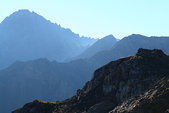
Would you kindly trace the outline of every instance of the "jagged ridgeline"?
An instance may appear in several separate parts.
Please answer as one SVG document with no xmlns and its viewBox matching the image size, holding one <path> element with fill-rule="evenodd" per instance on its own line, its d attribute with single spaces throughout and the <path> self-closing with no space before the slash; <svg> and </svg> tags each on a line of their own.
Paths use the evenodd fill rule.
<svg viewBox="0 0 169 113">
<path fill-rule="evenodd" d="M 86 84 L 82 89 L 78 90 L 76 95 L 64 101 L 51 103 L 47 102 L 39 101 L 37 100 L 30 103 L 26 104 L 21 108 L 14 111 L 11 113 L 167 113 L 169 108 L 169 65 L 169 57 L 160 50 L 156 49 L 152 50 L 143 49 L 139 49 L 135 56 L 131 56 L 119 59 L 120 60 L 113 61 L 102 67 L 96 70 L 92 79 L 88 82 Z"/>
<path fill-rule="evenodd" d="M 109 35 L 101 39 L 94 39 L 86 37 L 81 37 L 77 34 L 73 33 L 70 29 L 63 28 L 59 25 L 52 23 L 36 13 L 25 10 L 20 10 L 7 17 L 0 25 L 0 84 L 0 90 L 3 90 L 0 94 L 0 112 L 9 113 L 10 111 L 23 105 L 24 103 L 32 101 L 36 99 L 46 101 L 60 101 L 72 96 L 75 95 L 77 89 L 81 88 L 86 82 L 90 80 L 94 71 L 98 68 L 106 64 L 111 61 L 116 60 L 120 58 L 135 54 L 138 48 L 155 49 L 162 49 L 164 53 L 169 54 L 169 37 L 147 37 L 142 35 L 136 34 L 131 35 L 123 38 L 122 40 L 118 41 L 113 35 Z M 111 90 L 111 86 L 104 86 L 105 92 Z M 81 90 L 79 90 L 77 94 L 81 94 Z"/>
<path fill-rule="evenodd" d="M 18 60 L 20 61 L 24 61 L 31 60 L 39 58 L 46 58 L 50 60 L 55 60 L 61 62 L 71 57 L 73 57 L 82 53 L 82 52 L 96 41 L 96 39 L 94 39 L 86 37 L 81 37 L 77 34 L 73 33 L 70 29 L 66 29 L 57 24 L 53 23 L 41 16 L 34 12 L 30 12 L 29 10 L 20 10 L 15 12 L 8 17 L 5 18 L 0 25 L 0 60 L 0 69 L 8 66 L 14 62 Z"/>
</svg>

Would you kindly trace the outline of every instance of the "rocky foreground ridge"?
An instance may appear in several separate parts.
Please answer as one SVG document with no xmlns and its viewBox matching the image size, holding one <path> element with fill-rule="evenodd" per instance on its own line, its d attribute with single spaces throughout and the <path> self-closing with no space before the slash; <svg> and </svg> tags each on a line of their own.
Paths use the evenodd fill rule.
<svg viewBox="0 0 169 113">
<path fill-rule="evenodd" d="M 40 101 L 37 100 L 30 103 L 26 104 L 21 108 L 14 111 L 11 113 L 168 113 L 169 111 L 169 56 L 165 55 L 161 50 L 153 49 L 155 50 L 139 49 L 135 56 L 131 56 L 114 61 L 113 61 L 106 65 L 96 70 L 91 81 L 87 82 L 83 89 L 79 89 L 76 95 L 71 98 L 61 102 L 54 102 L 52 103 Z"/>
</svg>

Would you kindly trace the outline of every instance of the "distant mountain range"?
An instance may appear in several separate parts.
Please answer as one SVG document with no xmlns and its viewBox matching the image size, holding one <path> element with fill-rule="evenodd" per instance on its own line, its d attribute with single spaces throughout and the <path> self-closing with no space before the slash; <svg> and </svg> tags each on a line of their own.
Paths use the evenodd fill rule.
<svg viewBox="0 0 169 113">
<path fill-rule="evenodd" d="M 132 34 L 132 35 L 125 37 L 116 43 L 110 50 L 102 51 L 97 53 L 89 59 L 93 62 L 97 62 L 99 64 L 97 65 L 102 65 L 108 63 L 109 61 L 116 60 L 122 57 L 125 57 L 130 55 L 134 55 L 137 51 L 139 48 L 152 49 L 159 49 L 163 50 L 166 54 L 169 54 L 169 45 L 168 47 L 169 41 L 169 37 L 154 37 L 156 36 L 149 37 L 137 34 Z"/>
<path fill-rule="evenodd" d="M 169 47 L 168 45 L 169 41 L 169 37 L 147 37 L 140 35 L 131 35 L 119 41 L 112 47 L 108 50 L 100 51 L 93 56 L 89 58 L 85 59 L 71 61 L 67 63 L 51 62 L 45 59 L 34 60 L 25 62 L 17 62 L 12 65 L 4 70 L 0 71 L 0 85 L 0 90 L 5 90 L 1 94 L 0 99 L 3 100 L 0 104 L 1 109 L 8 110 L 8 111 L 15 108 L 20 106 L 26 102 L 31 101 L 34 99 L 53 101 L 61 100 L 69 97 L 73 95 L 76 91 L 78 89 L 82 87 L 82 85 L 92 77 L 92 73 L 98 68 L 113 60 L 123 57 L 132 55 L 139 47 L 152 48 L 159 48 L 164 49 L 165 53 L 169 53 Z M 21 96 L 17 99 L 18 94 Z M 10 99 L 5 100 L 9 97 Z M 12 100 L 13 103 L 9 102 Z M 17 104 L 15 103 L 17 100 Z"/>
<path fill-rule="evenodd" d="M 76 58 L 76 59 L 80 59 L 89 58 L 96 54 L 97 53 L 101 51 L 110 50 L 112 47 L 113 49 L 113 46 L 117 43 L 117 39 L 112 35 L 107 35 L 109 36 L 104 37 L 101 39 L 100 39 L 93 44 L 93 45 L 88 48 L 77 57 Z"/>
<path fill-rule="evenodd" d="M 3 68 L 8 66 L 12 63 L 18 60 L 27 61 L 27 60 L 31 60 L 39 58 L 46 58 L 51 60 L 55 60 L 61 62 L 71 57 L 76 56 L 82 53 L 82 52 L 96 41 L 96 39 L 94 39 L 86 37 L 81 37 L 77 34 L 74 33 L 69 29 L 62 28 L 61 26 L 50 22 L 43 17 L 39 15 L 34 12 L 31 12 L 27 10 L 20 10 L 16 12 L 15 12 L 8 17 L 4 19 L 0 25 L 0 60 L 1 58 L 0 65 L 1 63 L 0 68 Z"/>
<path fill-rule="evenodd" d="M 114 36 L 110 35 L 98 40 L 90 38 L 85 37 L 81 37 L 77 34 L 73 33 L 71 30 L 63 28 L 56 24 L 54 24 L 35 13 L 27 10 L 21 10 L 14 13 L 5 19 L 0 25 L 0 68 L 2 69 L 0 72 L 0 90 L 4 92 L 0 92 L 0 106 L 1 112 L 6 113 L 17 107 L 19 107 L 25 103 L 32 100 L 37 99 L 48 101 L 53 101 L 62 100 L 69 97 L 74 95 L 77 89 L 81 88 L 85 82 L 92 78 L 92 73 L 98 68 L 108 63 L 113 60 L 120 59 L 118 58 L 134 55 L 139 48 L 156 49 L 161 49 L 167 54 L 169 54 L 169 37 L 148 37 L 137 34 L 135 34 L 125 37 L 118 41 Z"/>
</svg>

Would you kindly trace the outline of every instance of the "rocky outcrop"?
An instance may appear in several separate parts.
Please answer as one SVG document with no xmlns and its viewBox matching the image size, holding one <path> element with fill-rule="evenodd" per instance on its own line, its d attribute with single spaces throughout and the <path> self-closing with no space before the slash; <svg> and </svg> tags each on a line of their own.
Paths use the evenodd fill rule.
<svg viewBox="0 0 169 113">
<path fill-rule="evenodd" d="M 19 109 L 18 109 L 14 112 L 17 113 L 28 113 L 26 112 L 31 113 L 51 113 L 54 109 L 54 105 L 55 107 L 56 102 L 52 103 L 41 101 L 36 100 L 32 102 L 25 105 L 24 108 L 26 108 L 21 110 Z"/>
<path fill-rule="evenodd" d="M 154 92 L 157 87 L 156 87 L 151 92 L 151 90 L 158 81 L 164 77 L 169 77 L 169 56 L 165 55 L 162 51 L 157 49 L 153 50 L 139 49 L 135 56 L 131 56 L 117 60 L 118 61 L 113 61 L 106 65 L 96 70 L 91 81 L 87 82 L 83 89 L 79 89 L 75 96 L 60 103 L 55 103 L 54 108 L 49 108 L 50 113 L 110 113 L 108 112 L 115 113 L 129 113 L 130 111 L 125 112 L 121 112 L 119 105 L 124 105 L 123 109 L 127 109 L 125 106 L 130 106 L 134 105 L 130 102 L 138 103 L 134 102 L 139 98 L 134 98 L 147 93 L 144 93 L 149 91 L 148 96 L 155 94 L 156 96 L 156 92 Z M 14 111 L 13 113 L 41 113 L 37 111 L 33 112 L 25 112 L 26 106 L 22 107 L 24 108 L 19 109 L 19 112 Z M 168 105 L 165 101 L 161 101 L 160 105 Z M 150 101 L 147 101 L 146 106 L 148 103 L 151 107 Z M 160 94 L 166 94 L 164 93 L 160 93 L 160 91 L 156 91 Z M 167 98 L 164 95 L 162 98 L 163 99 Z M 135 100 L 128 101 L 133 98 Z M 149 113 L 156 113 L 154 112 L 146 112 Z M 140 97 L 141 98 L 147 97 L 146 96 Z M 137 113 L 136 111 L 131 113 Z M 167 90 L 163 90 L 166 92 Z M 141 109 L 144 111 L 145 109 Z M 137 112 L 140 113 L 142 112 Z"/>
<path fill-rule="evenodd" d="M 136 97 L 127 101 L 123 103 L 112 111 L 108 113 L 169 113 L 169 78 L 164 78 L 161 80 L 156 84 L 155 84 L 154 88 L 151 89 L 138 97 Z"/>
</svg>

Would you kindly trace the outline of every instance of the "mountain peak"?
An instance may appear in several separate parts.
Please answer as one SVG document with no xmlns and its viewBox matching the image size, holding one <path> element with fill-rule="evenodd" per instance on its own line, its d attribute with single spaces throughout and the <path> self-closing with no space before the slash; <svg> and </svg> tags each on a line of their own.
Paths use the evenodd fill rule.
<svg viewBox="0 0 169 113">
<path fill-rule="evenodd" d="M 97 53 L 103 51 L 109 50 L 116 44 L 117 40 L 113 35 L 110 35 L 106 36 L 98 40 L 90 47 L 86 50 L 80 55 L 79 54 L 78 58 L 89 58 L 96 54 Z"/>
<path fill-rule="evenodd" d="M 0 27 L 0 36 L 1 38 L 0 43 L 0 48 L 1 48 L 6 52 L 2 52 L 1 59 L 9 59 L 6 61 L 4 61 L 4 66 L 0 66 L 1 68 L 9 65 L 18 60 L 24 61 L 34 59 L 42 58 L 46 58 L 51 60 L 55 60 L 61 62 L 65 61 L 64 60 L 77 55 L 84 51 L 84 50 L 89 47 L 87 46 L 92 44 L 97 40 L 93 39 L 90 39 L 86 37 L 81 37 L 77 34 L 74 33 L 70 30 L 53 23 L 46 19 L 42 16 L 32 11 L 27 10 L 23 9 L 25 10 L 19 10 L 15 12 L 6 18 L 4 20 L 1 24 Z M 2 58 L 3 55 L 7 57 L 6 58 L 4 57 Z M 12 54 L 15 53 L 15 55 L 9 55 Z M 1 60 L 1 65 L 3 61 L 3 60 Z M 9 49 L 4 49 L 6 48 L 11 48 Z"/>
<path fill-rule="evenodd" d="M 132 34 L 129 36 L 142 36 L 144 35 L 138 34 Z"/>
<path fill-rule="evenodd" d="M 139 34 L 132 34 L 124 38 L 137 38 L 142 37 L 146 37 L 146 36 Z"/>
<path fill-rule="evenodd" d="M 154 56 L 159 57 L 166 56 L 166 53 L 165 55 L 163 51 L 159 49 L 155 49 L 151 50 L 141 48 L 137 50 L 139 51 L 136 53 L 136 56 L 147 56 L 151 57 Z"/>
<path fill-rule="evenodd" d="M 99 40 L 98 41 L 98 42 L 105 41 L 115 41 L 116 43 L 117 39 L 112 35 L 108 35 L 104 37 Z"/>
<path fill-rule="evenodd" d="M 40 19 L 45 20 L 44 17 L 43 17 L 40 15 L 32 11 L 30 11 L 26 9 L 23 9 L 19 10 L 13 13 L 7 17 L 2 21 L 2 25 L 3 24 L 7 23 L 5 24 L 12 23 L 18 23 L 19 24 L 21 22 L 25 22 L 26 23 L 30 21 L 40 20 L 42 20 Z"/>
<path fill-rule="evenodd" d="M 15 12 L 13 13 L 32 13 L 30 10 L 26 9 L 21 9 Z"/>
<path fill-rule="evenodd" d="M 40 16 L 40 15 L 33 11 L 31 11 L 27 9 L 21 9 L 17 11 L 12 14 L 13 15 L 20 15 L 18 16 L 25 15 L 33 15 Z M 41 15 L 41 17 L 42 17 L 42 16 Z"/>
<path fill-rule="evenodd" d="M 111 34 L 109 35 L 108 35 L 100 39 L 115 39 L 116 41 L 116 38 Z"/>
</svg>

